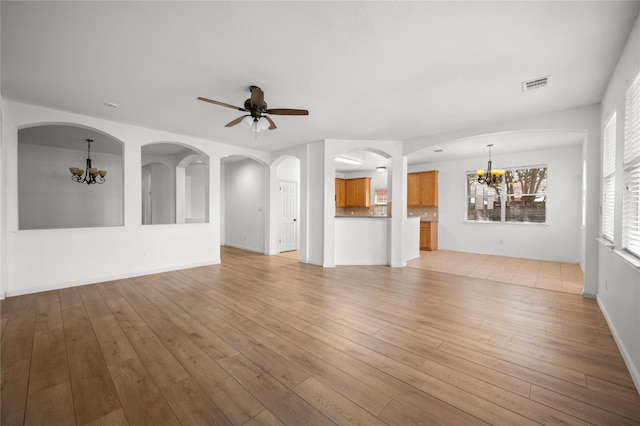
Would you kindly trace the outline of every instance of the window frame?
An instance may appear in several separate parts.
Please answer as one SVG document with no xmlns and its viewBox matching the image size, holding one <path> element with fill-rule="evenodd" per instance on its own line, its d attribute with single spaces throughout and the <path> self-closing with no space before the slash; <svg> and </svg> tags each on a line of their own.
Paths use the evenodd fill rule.
<svg viewBox="0 0 640 426">
<path fill-rule="evenodd" d="M 602 238 L 610 242 L 614 242 L 615 234 L 615 205 L 616 187 L 615 183 L 616 173 L 617 133 L 617 110 L 614 108 L 602 130 L 602 176 L 601 213 L 600 222 Z"/>
<path fill-rule="evenodd" d="M 640 259 L 640 71 L 629 85 L 625 93 L 625 113 L 623 159 L 622 164 L 622 180 L 623 184 L 622 191 L 623 206 L 622 211 L 622 250 L 630 254 L 636 258 Z"/>
</svg>

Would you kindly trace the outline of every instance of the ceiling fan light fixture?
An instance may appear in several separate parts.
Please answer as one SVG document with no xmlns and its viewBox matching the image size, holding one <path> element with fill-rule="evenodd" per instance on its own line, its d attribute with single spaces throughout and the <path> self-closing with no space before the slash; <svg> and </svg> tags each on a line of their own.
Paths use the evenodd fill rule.
<svg viewBox="0 0 640 426">
<path fill-rule="evenodd" d="M 248 115 L 244 117 L 241 122 L 246 128 L 251 128 L 253 124 L 253 118 L 250 116 Z"/>
<path fill-rule="evenodd" d="M 259 120 L 259 122 L 257 123 L 260 130 L 265 130 L 269 129 L 270 125 L 270 124 L 265 117 L 261 117 Z"/>
</svg>

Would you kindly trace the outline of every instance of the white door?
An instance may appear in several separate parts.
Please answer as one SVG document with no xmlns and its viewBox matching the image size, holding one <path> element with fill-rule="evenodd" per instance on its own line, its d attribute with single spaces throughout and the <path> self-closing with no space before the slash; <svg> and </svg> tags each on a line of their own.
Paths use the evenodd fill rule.
<svg viewBox="0 0 640 426">
<path fill-rule="evenodd" d="M 280 181 L 279 186 L 279 206 L 280 215 L 279 238 L 279 252 L 297 250 L 297 219 L 296 215 L 297 207 L 297 182 Z"/>
</svg>

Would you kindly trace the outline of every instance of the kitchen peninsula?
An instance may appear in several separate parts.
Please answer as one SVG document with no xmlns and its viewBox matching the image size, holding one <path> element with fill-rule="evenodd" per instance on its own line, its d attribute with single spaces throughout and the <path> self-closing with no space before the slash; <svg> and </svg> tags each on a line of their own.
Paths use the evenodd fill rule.
<svg viewBox="0 0 640 426">
<path fill-rule="evenodd" d="M 335 243 L 335 264 L 340 265 L 387 265 L 389 261 L 389 240 L 391 203 L 388 203 L 388 194 L 386 186 L 372 190 L 371 185 L 372 177 L 366 177 L 343 178 L 336 178 Z"/>
<path fill-rule="evenodd" d="M 335 216 L 335 265 L 387 265 L 389 261 L 389 244 L 390 218 L 383 216 Z"/>
</svg>

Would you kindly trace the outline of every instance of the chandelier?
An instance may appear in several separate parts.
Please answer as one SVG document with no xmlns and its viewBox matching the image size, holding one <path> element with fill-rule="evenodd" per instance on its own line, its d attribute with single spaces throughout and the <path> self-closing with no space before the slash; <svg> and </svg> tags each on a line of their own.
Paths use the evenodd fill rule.
<svg viewBox="0 0 640 426">
<path fill-rule="evenodd" d="M 496 184 L 500 182 L 499 178 L 505 175 L 505 170 L 499 169 L 492 169 L 491 150 L 492 144 L 488 144 L 489 152 L 489 156 L 488 165 L 486 170 L 477 170 L 477 181 L 482 184 L 492 185 Z"/>
<path fill-rule="evenodd" d="M 93 167 L 92 166 L 90 155 L 90 145 L 93 140 L 91 139 L 85 139 L 88 144 L 88 151 L 86 163 L 86 167 L 85 171 L 80 168 L 73 167 L 69 168 L 72 175 L 71 177 L 73 181 L 78 183 L 97 184 L 95 183 L 101 184 L 105 182 L 104 176 L 105 177 L 107 173 L 105 170 L 99 170 Z"/>
</svg>

